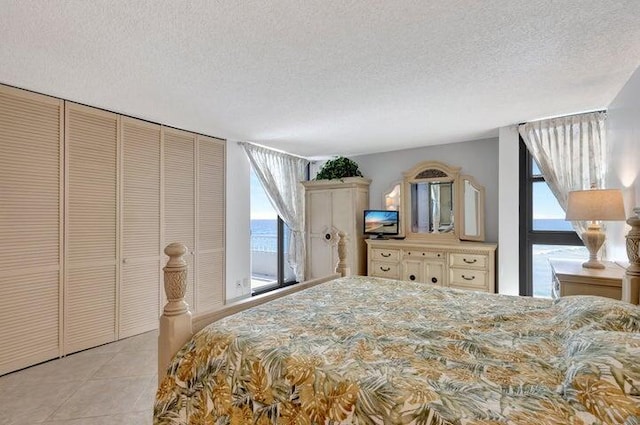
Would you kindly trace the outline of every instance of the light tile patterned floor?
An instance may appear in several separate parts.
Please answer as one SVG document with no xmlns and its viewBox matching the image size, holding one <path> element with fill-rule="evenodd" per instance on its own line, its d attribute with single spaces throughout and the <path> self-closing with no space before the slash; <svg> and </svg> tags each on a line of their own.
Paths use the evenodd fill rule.
<svg viewBox="0 0 640 425">
<path fill-rule="evenodd" d="M 157 332 L 149 332 L 28 368 L 0 377 L 0 425 L 145 425 L 152 424 L 152 411 L 157 381 Z"/>
</svg>

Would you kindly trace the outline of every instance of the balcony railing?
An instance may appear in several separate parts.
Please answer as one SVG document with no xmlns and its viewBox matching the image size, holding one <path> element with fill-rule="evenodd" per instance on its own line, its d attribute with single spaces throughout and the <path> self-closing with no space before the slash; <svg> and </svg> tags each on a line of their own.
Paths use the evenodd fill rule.
<svg viewBox="0 0 640 425">
<path fill-rule="evenodd" d="M 252 289 L 271 284 L 277 280 L 277 235 L 267 235 L 261 234 L 251 236 L 251 269 Z"/>
</svg>

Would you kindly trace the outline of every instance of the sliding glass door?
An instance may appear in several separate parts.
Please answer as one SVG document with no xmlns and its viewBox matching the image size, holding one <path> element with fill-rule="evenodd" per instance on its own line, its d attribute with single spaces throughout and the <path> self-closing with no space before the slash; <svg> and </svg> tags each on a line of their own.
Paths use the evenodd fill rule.
<svg viewBox="0 0 640 425">
<path fill-rule="evenodd" d="M 273 208 L 252 167 L 250 183 L 251 197 L 250 201 L 251 205 L 251 289 L 253 294 L 268 291 L 295 282 L 295 276 L 292 269 L 288 265 L 286 260 L 289 244 L 290 231 Z"/>
</svg>

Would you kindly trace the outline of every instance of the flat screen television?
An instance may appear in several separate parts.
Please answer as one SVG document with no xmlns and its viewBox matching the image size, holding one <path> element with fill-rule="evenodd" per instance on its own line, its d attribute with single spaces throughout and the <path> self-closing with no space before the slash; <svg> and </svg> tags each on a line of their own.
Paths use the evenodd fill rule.
<svg viewBox="0 0 640 425">
<path fill-rule="evenodd" d="M 383 238 L 386 236 L 393 236 L 399 234 L 399 216 L 398 211 L 388 210 L 364 210 L 364 235 L 375 235 L 379 238 Z"/>
</svg>

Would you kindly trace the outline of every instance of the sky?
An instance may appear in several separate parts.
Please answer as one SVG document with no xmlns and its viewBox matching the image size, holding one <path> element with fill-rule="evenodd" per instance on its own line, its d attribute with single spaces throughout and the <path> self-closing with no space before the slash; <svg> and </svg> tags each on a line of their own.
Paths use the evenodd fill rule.
<svg viewBox="0 0 640 425">
<path fill-rule="evenodd" d="M 262 186 L 251 167 L 250 181 L 251 201 L 251 208 L 250 216 L 251 220 L 262 219 L 277 219 L 277 215 L 266 195 Z"/>
<path fill-rule="evenodd" d="M 534 184 L 533 197 L 533 204 L 534 208 L 533 215 L 534 219 L 559 219 L 564 220 L 565 216 L 564 210 L 562 209 L 546 183 L 542 182 Z"/>
</svg>

